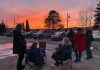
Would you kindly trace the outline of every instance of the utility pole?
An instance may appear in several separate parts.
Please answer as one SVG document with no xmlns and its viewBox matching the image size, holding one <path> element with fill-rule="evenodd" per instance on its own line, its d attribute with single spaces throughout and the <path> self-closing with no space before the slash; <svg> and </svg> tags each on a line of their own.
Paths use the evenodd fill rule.
<svg viewBox="0 0 100 70">
<path fill-rule="evenodd" d="M 68 12 L 67 14 L 67 29 L 69 26 L 69 20 L 70 16 Z"/>
</svg>

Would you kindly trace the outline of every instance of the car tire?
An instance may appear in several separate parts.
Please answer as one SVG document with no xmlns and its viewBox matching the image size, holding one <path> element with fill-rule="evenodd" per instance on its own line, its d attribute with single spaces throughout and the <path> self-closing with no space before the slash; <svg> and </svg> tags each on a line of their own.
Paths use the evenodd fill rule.
<svg viewBox="0 0 100 70">
<path fill-rule="evenodd" d="M 45 38 L 42 34 L 41 36 L 40 34 L 39 39 L 44 39 Z"/>
</svg>

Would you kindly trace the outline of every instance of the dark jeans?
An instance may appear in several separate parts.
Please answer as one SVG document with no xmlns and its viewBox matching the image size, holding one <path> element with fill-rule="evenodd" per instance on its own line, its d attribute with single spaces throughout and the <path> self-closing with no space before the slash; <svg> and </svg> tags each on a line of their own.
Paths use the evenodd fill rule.
<svg viewBox="0 0 100 70">
<path fill-rule="evenodd" d="M 91 58 L 92 57 L 92 53 L 90 47 L 87 47 L 86 50 L 87 58 Z"/>
<path fill-rule="evenodd" d="M 76 59 L 77 60 L 81 60 L 81 52 L 75 51 Z"/>
<path fill-rule="evenodd" d="M 18 54 L 19 57 L 18 58 L 17 66 L 17 70 L 23 70 L 22 66 L 22 62 L 24 58 L 24 53 L 22 54 Z"/>
</svg>

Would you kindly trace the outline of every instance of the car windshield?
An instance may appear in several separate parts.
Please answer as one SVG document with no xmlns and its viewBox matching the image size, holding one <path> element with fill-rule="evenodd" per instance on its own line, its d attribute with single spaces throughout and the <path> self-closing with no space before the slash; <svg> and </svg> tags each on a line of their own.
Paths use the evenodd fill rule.
<svg viewBox="0 0 100 70">
<path fill-rule="evenodd" d="M 40 34 L 44 31 L 42 30 L 40 31 L 36 32 L 39 34 Z"/>
<path fill-rule="evenodd" d="M 58 36 L 62 34 L 64 32 L 56 32 L 56 34 L 54 35 Z"/>
</svg>

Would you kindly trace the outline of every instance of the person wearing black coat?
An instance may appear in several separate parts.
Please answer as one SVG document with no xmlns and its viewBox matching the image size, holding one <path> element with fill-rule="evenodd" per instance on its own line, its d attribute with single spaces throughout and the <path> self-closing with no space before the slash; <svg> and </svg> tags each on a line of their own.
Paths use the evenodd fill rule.
<svg viewBox="0 0 100 70">
<path fill-rule="evenodd" d="M 75 33 L 73 29 L 70 29 L 67 35 L 67 36 L 70 40 L 72 43 L 72 47 L 74 52 L 74 45 L 75 47 L 74 39 Z"/>
<path fill-rule="evenodd" d="M 13 32 L 13 54 L 18 54 L 19 58 L 18 56 L 17 69 L 18 70 L 23 70 L 24 65 L 23 67 L 22 63 L 23 59 L 24 59 L 24 55 L 26 47 L 26 42 L 24 37 L 21 33 L 21 32 L 23 29 L 23 27 L 21 23 L 17 24 L 17 25 L 14 31 Z"/>
<path fill-rule="evenodd" d="M 66 37 L 65 38 L 64 37 L 61 43 L 62 44 L 59 44 L 58 48 L 56 50 L 52 55 L 52 59 L 56 60 L 55 61 L 55 65 L 58 66 L 63 64 L 63 61 L 65 61 L 69 59 L 71 59 L 72 51 L 72 49 L 71 44 L 72 44 L 70 40 Z"/>
<path fill-rule="evenodd" d="M 90 29 L 86 29 L 86 50 L 87 58 L 86 59 L 88 60 L 92 58 L 93 58 L 92 52 L 90 48 L 91 48 L 92 41 L 94 41 L 93 35 L 92 34 L 92 30 Z"/>
</svg>

